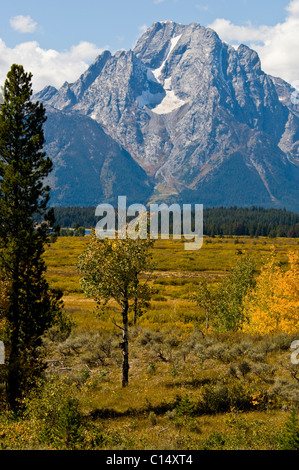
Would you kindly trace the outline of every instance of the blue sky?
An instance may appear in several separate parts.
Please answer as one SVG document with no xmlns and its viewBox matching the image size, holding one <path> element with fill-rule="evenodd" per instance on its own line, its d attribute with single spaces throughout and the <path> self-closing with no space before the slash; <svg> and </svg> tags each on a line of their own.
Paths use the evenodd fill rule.
<svg viewBox="0 0 299 470">
<path fill-rule="evenodd" d="M 28 34 L 28 40 L 37 40 L 42 48 L 52 48 L 62 51 L 82 41 L 92 42 L 100 48 L 107 46 L 112 50 L 120 48 L 130 49 L 140 33 L 139 28 L 145 25 L 150 26 L 153 22 L 163 20 L 170 20 L 186 24 L 197 22 L 205 26 L 211 23 L 217 18 L 225 18 L 236 24 L 245 24 L 249 21 L 256 26 L 260 24 L 273 25 L 285 19 L 285 8 L 288 4 L 289 0 L 163 0 L 112 0 L 53 0 L 46 2 L 39 0 L 12 0 L 1 5 L 0 28 L 0 36 L 10 48 L 24 40 L 24 34 L 15 31 L 10 25 L 9 20 L 17 15 L 30 16 L 39 25 L 34 33 Z"/>
<path fill-rule="evenodd" d="M 298 55 L 299 37 L 299 0 L 104 0 L 52 0 L 48 2 L 37 0 L 14 0 L 10 2 L 2 2 L 0 20 L 0 84 L 2 83 L 12 62 L 22 63 L 33 72 L 35 89 L 39 89 L 48 84 L 60 87 L 65 80 L 71 81 L 76 79 L 103 49 L 109 48 L 113 53 L 118 49 L 130 49 L 144 29 L 156 21 L 171 20 L 185 24 L 197 22 L 205 26 L 211 25 L 218 33 L 222 39 L 233 44 L 246 43 L 259 51 L 265 71 L 281 76 L 290 82 L 299 79 Z"/>
</svg>

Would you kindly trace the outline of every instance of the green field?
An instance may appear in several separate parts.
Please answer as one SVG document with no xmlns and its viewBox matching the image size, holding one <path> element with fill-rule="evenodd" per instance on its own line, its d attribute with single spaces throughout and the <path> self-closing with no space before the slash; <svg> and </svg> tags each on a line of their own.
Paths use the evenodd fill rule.
<svg viewBox="0 0 299 470">
<path fill-rule="evenodd" d="M 149 306 L 136 325 L 130 324 L 130 382 L 126 389 L 121 388 L 121 368 L 122 354 L 119 345 L 121 331 L 112 323 L 121 321 L 119 308 L 112 301 L 100 316 L 94 312 L 95 304 L 82 293 L 76 268 L 78 257 L 87 246 L 88 238 L 60 237 L 46 249 L 45 258 L 48 268 L 47 275 L 50 285 L 63 291 L 64 310 L 74 322 L 71 334 L 65 338 L 53 329 L 45 338 L 43 350 L 48 362 L 46 374 L 48 383 L 41 397 L 32 400 L 29 417 L 17 427 L 15 423 L 6 423 L 6 430 L 2 440 L 4 447 L 17 448 L 174 449 L 279 449 L 292 408 L 299 405 L 298 369 L 290 364 L 290 346 L 292 341 L 299 338 L 299 331 L 290 336 L 281 334 L 274 337 L 253 337 L 240 333 L 202 334 L 203 313 L 191 299 L 202 276 L 212 283 L 220 282 L 241 255 L 248 254 L 255 256 L 260 266 L 275 244 L 278 258 L 282 267 L 287 261 L 287 252 L 298 248 L 297 239 L 235 238 L 205 238 L 203 248 L 197 252 L 185 251 L 181 241 L 156 241 L 152 254 L 156 265 L 152 283 L 156 290 Z M 61 403 L 62 397 L 71 397 L 76 401 L 85 426 L 76 431 L 79 437 L 67 440 L 62 433 L 58 439 L 41 437 L 36 428 L 41 419 L 40 410 L 43 405 L 49 414 Z"/>
<path fill-rule="evenodd" d="M 195 289 L 199 279 L 203 276 L 213 283 L 222 279 L 237 261 L 240 253 L 254 256 L 260 265 L 275 245 L 281 263 L 287 263 L 286 253 L 290 250 L 298 249 L 297 239 L 270 239 L 262 238 L 256 239 L 236 237 L 233 238 L 205 238 L 202 249 L 195 251 L 188 251 L 184 249 L 184 243 L 180 241 L 162 240 L 155 242 L 153 253 L 153 259 L 156 265 L 153 281 L 159 293 L 154 298 L 150 308 L 141 320 L 141 324 L 148 323 L 152 325 L 156 323 L 171 324 L 175 321 L 181 321 L 186 325 L 186 318 L 191 312 L 195 315 L 198 310 L 190 300 L 190 296 Z M 79 281 L 79 275 L 76 269 L 78 257 L 87 246 L 89 237 L 59 237 L 55 243 L 50 245 L 45 254 L 45 258 L 48 269 L 48 279 L 51 287 L 61 289 L 64 294 L 65 308 L 81 326 L 93 328 L 96 324 L 94 315 L 89 315 L 95 305 L 90 299 L 86 299 L 81 289 Z M 106 320 L 104 327 L 108 327 Z"/>
</svg>

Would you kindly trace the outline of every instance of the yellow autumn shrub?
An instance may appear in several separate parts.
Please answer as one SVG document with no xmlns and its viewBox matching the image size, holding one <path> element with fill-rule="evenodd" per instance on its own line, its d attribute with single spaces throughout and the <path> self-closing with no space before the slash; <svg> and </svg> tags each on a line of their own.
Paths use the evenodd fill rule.
<svg viewBox="0 0 299 470">
<path fill-rule="evenodd" d="M 244 304 L 244 310 L 247 321 L 243 327 L 243 331 L 248 333 L 271 334 L 281 333 L 290 334 L 299 330 L 299 256 L 297 251 L 288 253 L 289 265 L 286 271 L 276 264 L 275 256 L 274 252 L 266 264 L 262 268 L 257 280 L 255 289 L 246 297 Z"/>
</svg>

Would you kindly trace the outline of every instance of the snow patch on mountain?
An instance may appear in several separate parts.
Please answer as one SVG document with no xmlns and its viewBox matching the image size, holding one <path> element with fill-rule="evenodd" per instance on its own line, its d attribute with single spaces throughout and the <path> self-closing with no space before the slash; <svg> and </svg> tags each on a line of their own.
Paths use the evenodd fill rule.
<svg viewBox="0 0 299 470">
<path fill-rule="evenodd" d="M 157 114 L 167 114 L 183 106 L 186 102 L 177 97 L 174 92 L 172 88 L 172 77 L 165 79 L 164 86 L 164 90 L 165 88 L 166 95 L 159 105 L 152 109 L 152 113 L 153 112 Z"/>
<path fill-rule="evenodd" d="M 157 114 L 166 114 L 170 113 L 186 104 L 186 103 L 176 96 L 173 90 L 168 90 L 167 89 L 165 98 L 162 101 L 156 108 L 152 109 L 152 113 L 153 112 Z"/>
<path fill-rule="evenodd" d="M 164 94 L 162 93 L 158 93 L 154 94 L 152 93 L 148 90 L 144 90 L 141 95 L 136 98 L 138 105 L 139 108 L 143 108 L 144 106 L 149 107 L 155 106 L 161 103 L 161 100 L 163 100 Z"/>
<path fill-rule="evenodd" d="M 148 79 L 154 79 L 163 85 L 165 92 L 165 96 L 157 105 L 152 111 L 157 114 L 167 114 L 179 108 L 186 103 L 176 96 L 172 87 L 172 78 L 170 77 L 164 80 L 164 85 L 161 78 L 161 76 L 164 68 L 171 54 L 178 43 L 182 35 L 179 35 L 170 39 L 169 47 L 165 57 L 162 63 L 158 68 L 151 70 L 148 74 Z M 152 101 L 151 104 L 155 104 Z"/>
<path fill-rule="evenodd" d="M 179 35 L 175 37 L 170 39 L 170 43 L 169 48 L 166 54 L 166 56 L 161 65 L 159 68 L 152 70 L 152 72 L 157 81 L 159 81 L 163 69 L 166 63 L 172 52 L 176 46 L 182 35 Z"/>
<path fill-rule="evenodd" d="M 169 46 L 162 64 L 157 69 L 148 69 L 147 74 L 147 80 L 160 83 L 163 87 L 166 93 L 151 93 L 149 89 L 143 91 L 141 95 L 136 98 L 139 108 L 148 107 L 153 107 L 152 112 L 159 114 L 167 114 L 179 108 L 186 103 L 176 96 L 172 88 L 172 77 L 166 78 L 163 85 L 163 80 L 161 77 L 164 67 L 182 35 L 179 35 L 170 39 Z"/>
</svg>

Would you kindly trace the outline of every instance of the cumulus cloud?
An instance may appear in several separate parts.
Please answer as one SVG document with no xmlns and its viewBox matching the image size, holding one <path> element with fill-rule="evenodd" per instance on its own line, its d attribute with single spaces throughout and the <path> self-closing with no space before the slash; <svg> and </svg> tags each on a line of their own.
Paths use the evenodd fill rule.
<svg viewBox="0 0 299 470">
<path fill-rule="evenodd" d="M 138 27 L 138 29 L 141 34 L 145 33 L 148 28 L 149 27 L 145 24 L 141 25 Z"/>
<path fill-rule="evenodd" d="M 286 9 L 286 16 L 284 21 L 273 26 L 262 25 L 257 27 L 248 22 L 244 25 L 237 25 L 226 19 L 217 19 L 209 26 L 215 30 L 222 39 L 232 44 L 238 44 L 243 43 L 247 44 L 259 53 L 264 71 L 272 75 L 280 77 L 291 83 L 299 79 L 299 64 L 298 57 L 299 35 L 299 0 L 291 0 Z M 33 83 L 34 91 L 38 91 L 48 84 L 59 88 L 65 81 L 73 82 L 86 70 L 88 66 L 103 50 L 91 43 L 83 41 L 67 50 L 62 52 L 52 49 L 44 49 L 35 41 L 23 42 L 10 49 L 0 38 L 0 85 L 3 85 L 7 73 L 13 63 L 22 64 L 27 71 L 33 72 Z M 11 19 L 12 26 L 22 32 L 32 32 L 37 25 L 30 16 L 19 16 Z M 139 26 L 139 33 L 143 33 L 147 28 L 146 24 Z"/>
<path fill-rule="evenodd" d="M 10 24 L 13 29 L 18 32 L 23 33 L 31 33 L 35 32 L 37 28 L 37 24 L 29 15 L 25 16 L 21 15 L 18 15 L 10 19 Z"/>
<path fill-rule="evenodd" d="M 267 40 L 271 32 L 272 28 L 268 26 L 260 26 L 259 28 L 255 28 L 250 22 L 243 26 L 235 25 L 230 21 L 225 19 L 219 18 L 214 21 L 209 27 L 215 30 L 221 37 L 227 41 L 232 42 L 236 42 L 240 43 L 249 41 L 252 42 L 263 42 Z"/>
<path fill-rule="evenodd" d="M 104 50 L 89 42 L 82 42 L 66 51 L 60 52 L 53 49 L 44 49 L 39 46 L 38 42 L 34 41 L 25 42 L 18 45 L 13 48 L 9 48 L 0 38 L 0 85 L 4 83 L 5 78 L 12 64 L 15 63 L 23 65 L 25 70 L 33 74 L 32 82 L 34 91 L 37 92 L 47 85 L 51 85 L 58 88 L 66 81 L 73 82 L 87 69 L 89 64 Z"/>
<path fill-rule="evenodd" d="M 296 0 L 292 0 L 288 6 L 287 5 L 286 9 L 293 17 L 295 17 L 299 18 L 299 2 Z"/>
<path fill-rule="evenodd" d="M 225 19 L 217 19 L 209 26 L 215 30 L 222 39 L 230 43 L 245 43 L 254 49 L 259 53 L 264 71 L 269 74 L 280 77 L 291 83 L 299 78 L 298 45 L 299 47 L 299 0 L 292 0 L 288 5 L 286 9 L 286 17 L 284 21 L 273 26 L 262 25 L 258 27 L 254 27 L 250 22 L 242 26 L 236 25 Z"/>
</svg>

